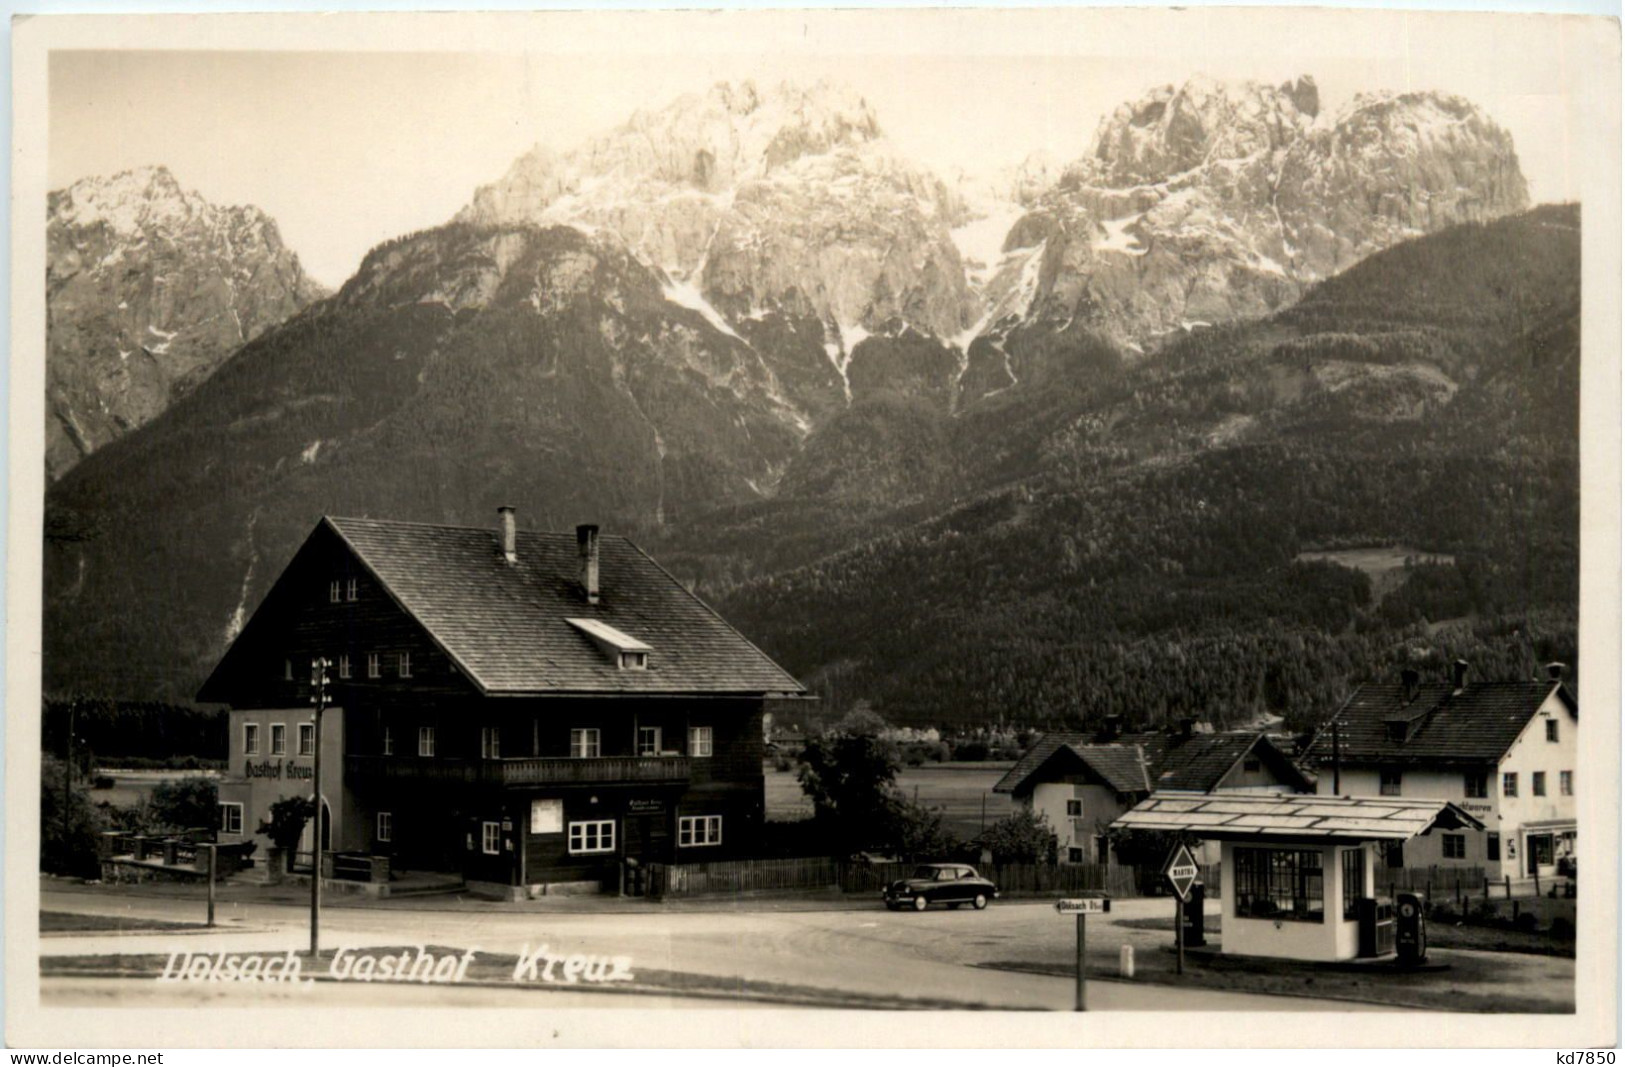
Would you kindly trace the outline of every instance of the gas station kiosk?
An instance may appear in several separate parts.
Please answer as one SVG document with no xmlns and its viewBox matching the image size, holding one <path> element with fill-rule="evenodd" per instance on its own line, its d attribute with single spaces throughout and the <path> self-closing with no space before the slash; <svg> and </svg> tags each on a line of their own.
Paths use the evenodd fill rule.
<svg viewBox="0 0 1625 1067">
<path fill-rule="evenodd" d="M 1421 902 L 1407 893 L 1390 902 L 1377 898 L 1378 872 L 1386 846 L 1440 830 L 1483 829 L 1483 823 L 1450 802 L 1431 799 L 1252 794 L 1155 793 L 1111 824 L 1126 829 L 1175 832 L 1221 843 L 1221 952 L 1325 962 L 1399 954 L 1403 962 L 1417 962 L 1426 954 Z"/>
</svg>

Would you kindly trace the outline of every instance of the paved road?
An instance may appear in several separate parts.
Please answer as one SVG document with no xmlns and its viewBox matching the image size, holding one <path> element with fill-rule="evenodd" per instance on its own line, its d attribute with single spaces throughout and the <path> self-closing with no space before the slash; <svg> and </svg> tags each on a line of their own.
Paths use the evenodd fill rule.
<svg viewBox="0 0 1625 1067">
<path fill-rule="evenodd" d="M 824 906 L 631 909 L 513 910 L 512 906 L 422 904 L 381 908 L 328 908 L 323 912 L 324 947 L 432 944 L 511 954 L 546 943 L 552 951 L 630 956 L 634 967 L 806 986 L 853 994 L 915 997 L 1002 1008 L 1070 1010 L 1073 1000 L 1072 979 L 988 969 L 980 963 L 1054 958 L 1058 948 L 1070 952 L 1073 925 L 1046 903 L 1002 902 L 982 912 L 935 910 L 922 914 L 888 912 L 876 905 L 837 900 Z M 237 901 L 222 905 L 218 914 L 229 929 L 218 933 L 55 936 L 42 939 L 43 954 L 125 953 L 238 950 L 302 950 L 308 946 L 308 913 L 298 906 Z M 1383 1010 L 1353 1003 L 1097 981 L 1090 984 L 1091 1009 L 1328 1011 Z M 198 901 L 110 892 L 41 889 L 44 910 L 188 920 L 199 918 Z M 101 995 L 83 979 L 60 979 L 44 985 L 51 998 Z M 1117 940 L 1091 953 L 1090 968 L 1100 974 L 1115 973 Z M 465 994 L 484 1004 L 514 995 L 555 996 L 554 992 L 469 991 Z M 1122 909 L 1160 915 L 1167 907 L 1159 901 L 1124 901 Z M 624 1006 L 620 996 L 586 994 L 606 1006 Z"/>
</svg>

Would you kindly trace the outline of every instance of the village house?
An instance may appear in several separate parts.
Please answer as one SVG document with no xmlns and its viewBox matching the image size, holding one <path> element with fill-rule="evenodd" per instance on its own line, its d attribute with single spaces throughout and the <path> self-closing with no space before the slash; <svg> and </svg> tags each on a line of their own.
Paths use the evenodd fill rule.
<svg viewBox="0 0 1625 1067">
<path fill-rule="evenodd" d="M 994 787 L 1045 818 L 1057 834 L 1060 861 L 1067 863 L 1110 863 L 1108 829 L 1115 820 L 1154 792 L 1171 791 L 1200 793 L 1223 792 L 1289 793 L 1313 791 L 1313 783 L 1260 731 L 1201 733 L 1190 720 L 1182 720 L 1172 732 L 1120 735 L 1114 719 L 1099 733 L 1050 732 L 1041 737 Z M 1218 862 L 1217 850 L 1209 848 L 1200 857 L 1203 862 Z"/>
<path fill-rule="evenodd" d="M 1562 664 L 1549 665 L 1545 680 L 1477 683 L 1467 679 L 1467 664 L 1457 661 L 1447 681 L 1423 683 L 1417 671 L 1405 670 L 1397 682 L 1363 684 L 1315 735 L 1303 758 L 1318 773 L 1317 792 L 1328 795 L 1448 799 L 1484 823 L 1484 830 L 1429 835 L 1391 849 L 1384 861 L 1393 866 L 1480 866 L 1491 880 L 1548 880 L 1574 871 L 1576 832 L 1577 699 L 1564 682 Z"/>
<path fill-rule="evenodd" d="M 502 508 L 495 529 L 328 517 L 320 520 L 204 685 L 198 699 L 230 705 L 231 757 L 220 789 L 222 842 L 252 837 L 276 798 L 311 794 L 313 659 L 329 659 L 329 707 L 323 718 L 324 849 L 390 855 L 398 868 L 460 873 L 472 888 L 501 896 L 617 885 L 623 862 L 696 862 L 751 854 L 763 822 L 763 702 L 805 694 L 801 685 L 630 541 L 583 524 L 573 534 L 518 531 L 512 508 Z"/>
</svg>

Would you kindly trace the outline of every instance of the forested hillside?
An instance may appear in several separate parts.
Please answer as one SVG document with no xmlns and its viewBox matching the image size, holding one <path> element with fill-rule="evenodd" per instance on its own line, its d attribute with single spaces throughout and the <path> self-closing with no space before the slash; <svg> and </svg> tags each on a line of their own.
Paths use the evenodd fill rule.
<svg viewBox="0 0 1625 1067">
<path fill-rule="evenodd" d="M 1039 395 L 1013 389 L 955 421 L 956 470 L 1003 483 L 919 522 L 871 516 L 884 533 L 845 551 L 773 574 L 713 587 L 723 611 L 791 669 L 829 693 L 865 697 L 898 722 L 1087 722 L 1112 712 L 1142 723 L 1188 713 L 1230 724 L 1270 711 L 1301 727 L 1323 716 L 1356 683 L 1419 659 L 1424 667 L 1465 657 L 1479 677 L 1529 677 L 1543 660 L 1575 660 L 1578 547 L 1578 209 L 1557 206 L 1488 225 L 1467 225 L 1381 253 L 1311 292 L 1301 304 L 1264 322 L 1189 333 L 1155 359 Z M 1366 574 L 1331 562 L 1298 562 L 1302 551 L 1363 545 L 1404 545 L 1451 561 L 1410 568 L 1397 590 L 1375 603 Z M 753 538 L 778 543 L 773 515 L 748 523 Z"/>
</svg>

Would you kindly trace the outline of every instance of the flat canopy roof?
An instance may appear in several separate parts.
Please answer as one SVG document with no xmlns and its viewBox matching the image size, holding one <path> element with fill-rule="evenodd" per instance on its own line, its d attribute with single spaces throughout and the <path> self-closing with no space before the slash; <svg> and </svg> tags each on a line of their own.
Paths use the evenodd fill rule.
<svg viewBox="0 0 1625 1067">
<path fill-rule="evenodd" d="M 1483 823 L 1448 801 L 1413 798 L 1223 793 L 1194 796 L 1188 793 L 1155 793 L 1113 822 L 1112 827 L 1183 832 L 1208 840 L 1255 840 L 1264 837 L 1321 838 L 1329 840 L 1407 840 L 1434 829 L 1483 829 Z"/>
</svg>

